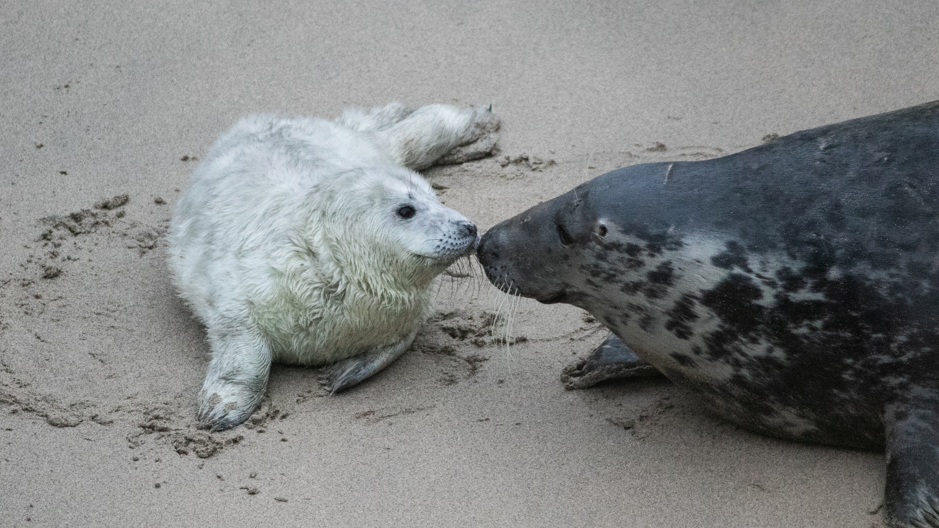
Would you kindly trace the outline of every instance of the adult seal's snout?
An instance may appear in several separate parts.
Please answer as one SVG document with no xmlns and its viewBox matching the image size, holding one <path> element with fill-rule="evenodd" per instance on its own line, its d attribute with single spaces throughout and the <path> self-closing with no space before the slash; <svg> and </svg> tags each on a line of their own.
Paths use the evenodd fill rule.
<svg viewBox="0 0 939 528">
<path fill-rule="evenodd" d="M 497 244 L 489 233 L 481 237 L 477 245 L 476 254 L 479 261 L 482 265 L 487 277 L 491 282 L 496 283 L 499 266 L 499 255 L 495 248 Z"/>
<path fill-rule="evenodd" d="M 583 386 L 605 378 L 659 372 L 695 392 L 708 409 L 750 430 L 795 440 L 888 451 L 886 519 L 891 526 L 935 526 L 939 515 L 939 193 L 939 101 L 907 109 L 800 132 L 733 155 L 705 161 L 643 164 L 612 171 L 496 226 L 484 236 L 477 252 L 490 280 L 506 290 L 546 302 L 564 301 L 588 310 L 616 334 L 587 361 L 564 372 L 569 386 Z"/>
</svg>

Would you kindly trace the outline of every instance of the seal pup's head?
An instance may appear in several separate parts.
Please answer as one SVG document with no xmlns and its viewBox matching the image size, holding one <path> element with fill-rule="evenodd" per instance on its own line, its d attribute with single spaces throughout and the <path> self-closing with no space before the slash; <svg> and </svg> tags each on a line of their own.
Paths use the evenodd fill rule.
<svg viewBox="0 0 939 528">
<path fill-rule="evenodd" d="M 426 289 L 436 276 L 461 257 L 467 256 L 474 251 L 479 239 L 476 226 L 464 216 L 440 203 L 430 185 L 418 174 L 407 169 L 382 167 L 357 169 L 343 173 L 316 185 L 307 195 L 304 208 L 307 216 L 301 235 L 310 249 L 316 253 L 320 271 L 333 275 L 337 279 L 353 282 L 363 290 L 373 294 L 413 292 Z"/>
</svg>

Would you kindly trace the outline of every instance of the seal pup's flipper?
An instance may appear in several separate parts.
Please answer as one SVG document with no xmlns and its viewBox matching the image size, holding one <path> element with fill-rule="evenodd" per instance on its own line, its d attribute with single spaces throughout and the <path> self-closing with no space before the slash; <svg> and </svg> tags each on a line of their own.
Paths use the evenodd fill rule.
<svg viewBox="0 0 939 528">
<path fill-rule="evenodd" d="M 355 108 L 345 110 L 335 122 L 356 131 L 374 133 L 381 141 L 388 155 L 397 163 L 413 170 L 419 170 L 435 165 L 460 164 L 495 154 L 500 120 L 492 111 L 492 106 L 459 108 L 453 106 L 437 104 L 425 106 L 415 110 L 394 102 L 385 106 L 368 109 Z"/>
<path fill-rule="evenodd" d="M 433 165 L 446 165 L 459 164 L 480 159 L 498 153 L 497 142 L 499 138 L 500 119 L 492 112 L 491 104 L 487 109 L 477 108 L 474 117 L 473 127 L 463 137 L 463 142 L 435 161 Z"/>
<path fill-rule="evenodd" d="M 613 333 L 596 349 L 592 352 L 588 358 L 564 368 L 561 375 L 561 380 L 567 390 L 588 388 L 602 381 L 613 379 L 626 379 L 661 376 L 659 371 L 641 359 Z"/>
<path fill-rule="evenodd" d="M 215 431 L 231 428 L 244 422 L 254 411 L 264 394 L 268 380 L 272 356 L 269 346 L 257 331 L 249 331 L 243 328 L 232 328 L 208 326 L 208 336 L 212 352 L 212 356 L 202 390 L 199 394 L 199 408 L 198 419 L 201 427 Z"/>
<path fill-rule="evenodd" d="M 885 492 L 885 522 L 890 528 L 911 527 L 939 527 L 939 413 L 939 404 L 933 396 L 926 405 L 908 402 L 889 405 L 885 412 L 887 469 Z"/>
<path fill-rule="evenodd" d="M 344 110 L 342 115 L 334 121 L 347 128 L 361 132 L 371 132 L 376 133 L 389 128 L 400 122 L 414 112 L 414 109 L 406 107 L 399 103 L 395 102 L 381 107 L 374 107 L 370 109 L 358 108 L 352 108 Z"/>
<path fill-rule="evenodd" d="M 319 375 L 319 382 L 331 395 L 358 384 L 382 370 L 388 366 L 408 350 L 416 335 L 416 331 L 403 341 L 390 345 L 376 348 L 355 356 L 337 362 L 322 369 Z"/>
<path fill-rule="evenodd" d="M 409 114 L 399 122 L 386 129 L 379 131 L 378 135 L 388 154 L 396 163 L 413 170 L 421 170 L 436 164 L 456 164 L 479 159 L 493 154 L 498 137 L 500 120 L 489 108 L 475 107 L 459 108 L 448 105 L 427 105 Z"/>
</svg>

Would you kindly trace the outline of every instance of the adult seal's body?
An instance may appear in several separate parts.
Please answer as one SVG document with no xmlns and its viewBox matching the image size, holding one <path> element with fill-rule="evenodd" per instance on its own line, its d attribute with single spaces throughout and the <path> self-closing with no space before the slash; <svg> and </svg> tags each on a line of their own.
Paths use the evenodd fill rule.
<svg viewBox="0 0 939 528">
<path fill-rule="evenodd" d="M 887 451 L 886 518 L 890 526 L 939 526 L 939 101 L 925 105 L 800 132 L 733 155 L 706 161 L 642 164 L 610 172 L 494 227 L 483 238 L 477 253 L 491 281 L 506 290 L 547 303 L 566 302 L 590 311 L 616 334 L 584 364 L 568 374 L 573 380 L 654 370 L 695 392 L 711 411 L 750 430 L 794 440 Z"/>
<path fill-rule="evenodd" d="M 472 252 L 478 239 L 476 227 L 463 216 L 439 203 L 429 184 L 413 170 L 444 161 L 466 161 L 492 152 L 499 122 L 489 110 L 433 105 L 413 111 L 394 104 L 368 111 L 348 110 L 336 122 L 304 117 L 288 119 L 263 115 L 246 118 L 221 137 L 194 173 L 178 203 L 169 234 L 169 265 L 180 293 L 206 327 L 213 355 L 199 399 L 199 419 L 205 428 L 226 429 L 246 420 L 264 393 L 272 361 L 313 366 L 332 365 L 321 378 L 330 392 L 349 387 L 382 369 L 408 349 L 429 308 L 429 288 L 434 278 L 455 260 Z"/>
</svg>

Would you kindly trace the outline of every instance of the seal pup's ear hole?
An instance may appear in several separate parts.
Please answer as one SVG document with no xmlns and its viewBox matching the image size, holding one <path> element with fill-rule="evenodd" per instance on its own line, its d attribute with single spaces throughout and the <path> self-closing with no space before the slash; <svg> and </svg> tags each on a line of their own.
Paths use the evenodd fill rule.
<svg viewBox="0 0 939 528">
<path fill-rule="evenodd" d="M 396 214 L 400 217 L 405 219 L 409 219 L 413 217 L 416 213 L 416 209 L 410 205 L 404 205 L 397 208 Z"/>
<path fill-rule="evenodd" d="M 604 222 L 598 222 L 596 230 L 597 234 L 600 238 L 605 238 L 608 232 L 608 229 Z"/>
</svg>

